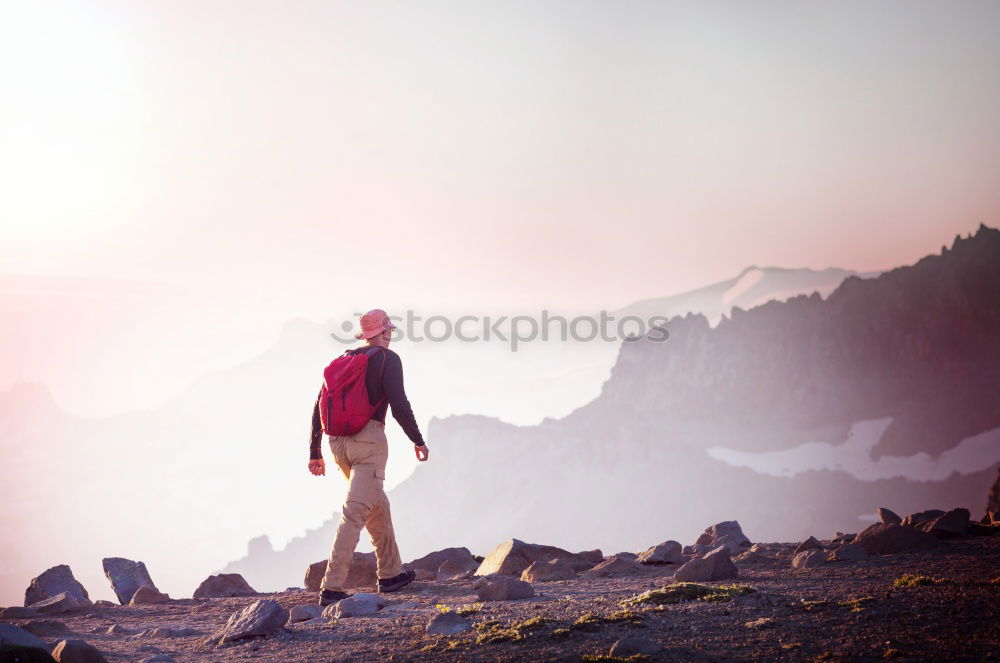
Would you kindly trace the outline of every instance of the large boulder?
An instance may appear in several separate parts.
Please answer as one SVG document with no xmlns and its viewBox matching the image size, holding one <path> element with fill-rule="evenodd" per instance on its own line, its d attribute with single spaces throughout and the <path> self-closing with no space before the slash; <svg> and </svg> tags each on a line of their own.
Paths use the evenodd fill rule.
<svg viewBox="0 0 1000 663">
<path fill-rule="evenodd" d="M 220 645 L 232 641 L 259 636 L 265 636 L 281 630 L 288 619 L 288 611 L 275 601 L 268 599 L 261 599 L 232 614 L 226 624 L 212 636 L 211 640 Z"/>
<path fill-rule="evenodd" d="M 78 598 L 74 595 L 67 592 L 63 592 L 57 595 L 33 604 L 28 607 L 37 614 L 59 614 L 71 611 L 78 608 L 90 607 L 91 603 L 88 599 Z"/>
<path fill-rule="evenodd" d="M 435 577 L 436 580 L 441 581 L 459 579 L 466 579 L 474 575 L 475 568 L 478 568 L 478 564 L 473 558 L 473 567 L 470 569 L 468 565 L 464 563 L 451 560 L 445 560 L 438 568 Z"/>
<path fill-rule="evenodd" d="M 617 659 L 628 659 L 636 655 L 646 657 L 659 653 L 663 649 L 660 645 L 654 641 L 645 638 L 631 637 L 626 637 L 615 642 L 612 646 L 609 653 L 610 657 Z"/>
<path fill-rule="evenodd" d="M 61 663 L 107 663 L 107 661 L 100 651 L 92 645 L 82 640 L 76 639 L 68 639 L 59 641 L 51 652 L 52 658 Z"/>
<path fill-rule="evenodd" d="M 5 647 L 32 647 L 40 649 L 47 652 L 48 648 L 44 641 L 35 635 L 20 627 L 12 624 L 0 623 L 0 648 Z"/>
<path fill-rule="evenodd" d="M 377 565 L 375 552 L 364 553 L 356 552 L 353 555 L 347 578 L 342 589 L 355 588 L 372 588 L 376 586 L 377 580 Z M 327 568 L 327 559 L 312 564 L 307 568 L 304 580 L 304 585 L 308 591 L 317 592 L 321 590 L 321 583 Z"/>
<path fill-rule="evenodd" d="M 210 576 L 200 584 L 193 594 L 193 598 L 209 598 L 226 597 L 249 596 L 257 593 L 239 573 L 230 573 L 228 574 L 219 574 Z"/>
<path fill-rule="evenodd" d="M 945 513 L 944 511 L 937 509 L 932 509 L 912 514 L 905 517 L 900 524 L 909 527 L 922 527 Z"/>
<path fill-rule="evenodd" d="M 986 512 L 989 514 L 996 514 L 1000 515 L 1000 468 L 998 468 L 998 475 L 989 492 L 987 499 Z"/>
<path fill-rule="evenodd" d="M 165 593 L 161 592 L 151 585 L 144 585 L 135 591 L 129 603 L 129 606 L 148 605 L 166 603 L 170 601 L 170 597 Z"/>
<path fill-rule="evenodd" d="M 517 539 L 511 539 L 499 545 L 490 552 L 479 566 L 475 573 L 480 576 L 495 574 L 501 574 L 518 576 L 535 561 L 548 561 L 552 559 L 558 559 L 568 564 L 576 571 L 582 571 L 590 568 L 594 565 L 592 561 L 557 547 L 526 543 Z"/>
<path fill-rule="evenodd" d="M 879 520 L 882 524 L 901 524 L 902 518 L 894 512 L 887 508 L 883 507 L 878 507 L 877 512 Z"/>
<path fill-rule="evenodd" d="M 452 563 L 453 567 L 459 566 L 466 570 L 473 571 L 478 568 L 479 564 L 468 549 L 464 547 L 453 547 L 433 552 L 403 565 L 403 570 L 416 570 L 421 569 L 436 574 L 443 563 L 447 561 Z"/>
<path fill-rule="evenodd" d="M 103 558 L 102 563 L 105 574 L 108 578 L 121 605 L 128 605 L 134 593 L 142 586 L 149 585 L 155 589 L 155 586 L 143 562 L 137 562 L 119 557 Z"/>
<path fill-rule="evenodd" d="M 854 538 L 853 543 L 861 546 L 870 554 L 878 554 L 883 555 L 932 549 L 938 546 L 938 540 L 933 536 L 913 527 L 907 527 L 902 525 L 875 523 L 861 532 Z"/>
<path fill-rule="evenodd" d="M 547 562 L 542 562 L 538 561 L 534 562 L 521 573 L 520 580 L 527 582 L 545 582 L 567 580 L 571 580 L 576 578 L 576 573 L 570 565 L 558 559 L 554 559 Z"/>
<path fill-rule="evenodd" d="M 685 560 L 680 542 L 669 540 L 649 548 L 638 556 L 638 562 L 649 565 L 682 564 Z"/>
<path fill-rule="evenodd" d="M 810 536 L 799 544 L 794 550 L 794 555 L 807 551 L 807 550 L 818 549 L 822 548 L 822 544 L 813 536 Z"/>
<path fill-rule="evenodd" d="M 749 538 L 745 536 L 738 522 L 734 521 L 724 521 L 710 526 L 697 538 L 695 546 L 706 546 L 710 549 L 715 549 L 724 544 L 731 555 L 739 554 L 752 546 Z"/>
<path fill-rule="evenodd" d="M 582 578 L 590 579 L 601 578 L 616 578 L 633 576 L 641 574 L 645 569 L 638 561 L 631 559 L 614 555 L 592 568 L 585 571 L 581 574 Z"/>
<path fill-rule="evenodd" d="M 75 579 L 69 566 L 62 564 L 50 568 L 32 580 L 25 592 L 24 607 L 39 602 L 65 592 L 77 598 L 89 600 L 89 595 L 81 583 Z"/>
<path fill-rule="evenodd" d="M 813 548 L 795 554 L 791 564 L 793 569 L 802 569 L 815 568 L 821 566 L 827 562 L 827 554 L 821 549 L 817 548 Z"/>
<path fill-rule="evenodd" d="M 865 548 L 855 543 L 849 543 L 841 546 L 830 552 L 827 557 L 827 562 L 856 561 L 864 561 L 868 559 L 869 555 Z"/>
<path fill-rule="evenodd" d="M 495 577 L 485 581 L 477 588 L 478 598 L 482 601 L 501 601 L 522 599 L 534 596 L 532 585 L 523 581 L 507 577 Z"/>
<path fill-rule="evenodd" d="M 692 559 L 678 568 L 674 575 L 674 580 L 678 582 L 702 582 L 736 578 L 738 574 L 737 568 L 731 559 L 727 547 L 723 545 L 712 550 L 703 557 Z"/>
<path fill-rule="evenodd" d="M 942 539 L 966 536 L 968 532 L 970 521 L 970 513 L 967 509 L 961 508 L 955 508 L 939 516 L 922 527 L 923 530 L 936 537 Z"/>
</svg>

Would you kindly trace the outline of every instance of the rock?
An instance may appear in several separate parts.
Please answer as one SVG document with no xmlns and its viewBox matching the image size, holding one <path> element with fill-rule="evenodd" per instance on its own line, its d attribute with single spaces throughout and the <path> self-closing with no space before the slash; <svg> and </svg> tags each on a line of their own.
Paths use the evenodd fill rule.
<svg viewBox="0 0 1000 663">
<path fill-rule="evenodd" d="M 9 607 L 0 608 L 0 619 L 14 619 L 29 618 L 39 616 L 40 613 L 30 607 L 14 606 Z"/>
<path fill-rule="evenodd" d="M 344 589 L 353 588 L 372 588 L 376 586 L 377 578 L 377 564 L 374 552 L 366 553 L 354 552 Z M 327 560 L 323 560 L 312 564 L 308 567 L 304 579 L 304 583 L 307 590 L 313 592 L 319 592 L 322 580 L 326 572 Z"/>
<path fill-rule="evenodd" d="M 104 629 L 104 633 L 111 635 L 129 635 L 132 633 L 131 629 L 118 624 L 114 624 Z"/>
<path fill-rule="evenodd" d="M 55 596 L 33 604 L 29 608 L 38 614 L 58 614 L 68 612 L 77 608 L 88 607 L 91 605 L 89 599 L 80 599 L 66 592 L 63 592 Z"/>
<path fill-rule="evenodd" d="M 643 569 L 642 565 L 638 562 L 634 560 L 621 557 L 615 555 L 581 574 L 582 578 L 590 579 L 601 578 L 612 578 L 633 576 L 642 573 Z"/>
<path fill-rule="evenodd" d="M 288 611 L 280 606 L 276 601 L 269 599 L 261 599 L 255 601 L 241 610 L 232 614 L 226 624 L 212 636 L 212 640 L 218 644 L 222 644 L 241 639 L 257 636 L 265 636 L 276 632 L 283 628 L 288 619 Z"/>
<path fill-rule="evenodd" d="M 882 507 L 878 507 L 877 512 L 880 524 L 901 524 L 902 518 L 888 508 Z"/>
<path fill-rule="evenodd" d="M 593 549 L 595 550 L 583 551 L 576 553 L 576 556 L 595 565 L 604 560 L 603 552 L 599 549 Z"/>
<path fill-rule="evenodd" d="M 138 562 L 118 557 L 102 559 L 102 566 L 121 605 L 128 605 L 136 591 L 145 584 L 156 588 L 143 562 Z"/>
<path fill-rule="evenodd" d="M 576 573 L 571 566 L 558 559 L 554 559 L 547 562 L 542 562 L 538 561 L 534 562 L 522 572 L 520 579 L 525 582 L 545 582 L 576 579 Z"/>
<path fill-rule="evenodd" d="M 682 553 L 688 556 L 699 555 L 703 553 L 708 551 L 709 547 L 707 545 L 696 544 L 692 545 L 687 545 L 682 548 Z"/>
<path fill-rule="evenodd" d="M 213 575 L 204 580 L 193 593 L 193 598 L 206 598 L 249 596 L 257 593 L 240 574 L 235 573 Z"/>
<path fill-rule="evenodd" d="M 436 580 L 436 574 L 432 572 L 422 569 L 414 569 L 414 581 L 432 581 Z"/>
<path fill-rule="evenodd" d="M 955 508 L 939 516 L 932 521 L 924 525 L 923 530 L 932 535 L 940 539 L 954 538 L 959 537 L 966 536 L 968 532 L 970 521 L 970 513 L 967 509 L 961 508 Z"/>
<path fill-rule="evenodd" d="M 101 599 L 94 602 L 94 607 L 105 608 L 111 608 L 116 607 L 119 605 L 111 601 Z"/>
<path fill-rule="evenodd" d="M 453 547 L 433 552 L 403 565 L 404 570 L 413 570 L 422 569 L 436 575 L 441 565 L 447 561 L 452 563 L 453 567 L 475 571 L 479 565 L 466 547 Z"/>
<path fill-rule="evenodd" d="M 638 556 L 638 562 L 644 564 L 650 565 L 681 564 L 685 561 L 682 551 L 682 547 L 680 543 L 672 540 L 668 540 L 650 548 Z"/>
<path fill-rule="evenodd" d="M 369 593 L 357 593 L 334 604 L 335 608 L 334 615 L 338 619 L 361 616 L 373 615 L 386 606 L 386 602 L 380 595 Z M 327 616 L 325 610 L 323 616 Z"/>
<path fill-rule="evenodd" d="M 986 512 L 1000 515 L 1000 469 L 998 469 L 998 475 L 991 488 L 987 498 Z M 998 522 L 995 519 L 994 522 Z"/>
<path fill-rule="evenodd" d="M 627 658 L 637 655 L 647 656 L 657 654 L 663 649 L 658 643 L 645 638 L 631 637 L 627 637 L 616 641 L 612 646 L 609 653 L 611 657 L 622 658 Z"/>
<path fill-rule="evenodd" d="M 792 558 L 792 568 L 797 569 L 803 569 L 819 567 L 826 563 L 827 559 L 826 555 L 822 550 L 817 548 L 804 551 L 797 554 Z"/>
<path fill-rule="evenodd" d="M 164 654 L 155 654 L 155 655 L 142 659 L 139 663 L 176 663 L 175 660 L 168 655 Z"/>
<path fill-rule="evenodd" d="M 860 545 L 853 543 L 849 543 L 841 546 L 830 552 L 827 557 L 827 562 L 854 561 L 863 561 L 867 560 L 869 556 L 867 550 Z"/>
<path fill-rule="evenodd" d="M 507 577 L 499 577 L 488 580 L 478 588 L 478 598 L 482 601 L 496 601 L 517 600 L 534 596 L 534 591 L 532 585 L 523 581 Z"/>
<path fill-rule="evenodd" d="M 140 632 L 133 636 L 135 639 L 158 638 L 168 638 L 194 636 L 203 634 L 199 630 L 189 627 L 176 628 L 172 627 L 154 627 L 156 628 L 147 629 Z"/>
<path fill-rule="evenodd" d="M 837 532 L 837 536 L 831 541 L 838 544 L 851 543 L 857 535 L 856 533 L 843 533 Z"/>
<path fill-rule="evenodd" d="M 74 639 L 66 639 L 57 643 L 51 653 L 52 657 L 60 663 L 107 663 L 106 659 L 97 648 L 82 640 Z"/>
<path fill-rule="evenodd" d="M 23 629 L 37 636 L 48 637 L 67 635 L 72 634 L 72 630 L 63 622 L 56 620 L 46 619 L 42 620 L 31 621 L 23 625 Z"/>
<path fill-rule="evenodd" d="M 472 576 L 476 568 L 478 568 L 478 564 L 473 560 L 475 566 L 471 569 L 467 568 L 466 564 L 449 560 L 445 560 L 437 570 L 436 576 L 436 580 L 441 581 L 459 579 L 466 579 Z"/>
<path fill-rule="evenodd" d="M 931 549 L 938 546 L 938 540 L 933 536 L 915 528 L 900 525 L 875 523 L 858 534 L 853 542 L 861 546 L 870 554 L 891 554 Z"/>
<path fill-rule="evenodd" d="M 0 647 L 33 647 L 41 649 L 47 652 L 48 648 L 44 641 L 35 635 L 22 628 L 12 624 L 0 623 Z"/>
<path fill-rule="evenodd" d="M 703 557 L 690 560 L 677 569 L 673 577 L 676 582 L 701 582 L 735 578 L 739 575 L 737 568 L 731 559 L 727 547 L 723 545 L 712 550 Z"/>
<path fill-rule="evenodd" d="M 476 571 L 476 575 L 482 576 L 497 573 L 518 576 L 534 561 L 548 561 L 552 559 L 558 559 L 568 564 L 576 571 L 582 571 L 590 568 L 594 565 L 589 559 L 585 559 L 567 551 L 556 547 L 526 543 L 517 539 L 511 539 L 499 545 L 487 555 Z"/>
<path fill-rule="evenodd" d="M 134 592 L 128 605 L 133 606 L 165 603 L 170 601 L 170 597 L 167 594 L 159 592 L 156 588 L 150 585 L 143 585 Z"/>
<path fill-rule="evenodd" d="M 902 520 L 901 525 L 909 527 L 920 527 L 932 521 L 938 517 L 944 514 L 944 511 L 936 509 L 932 509 L 908 515 Z"/>
<path fill-rule="evenodd" d="M 628 559 L 637 560 L 639 555 L 636 553 L 624 551 L 610 555 L 599 560 L 594 564 L 599 563 L 607 559 L 611 559 L 612 557 L 616 557 L 624 559 Z"/>
<path fill-rule="evenodd" d="M 803 541 L 795 548 L 794 553 L 796 555 L 802 552 L 813 549 L 818 549 L 822 548 L 822 544 L 813 536 L 811 536 Z"/>
<path fill-rule="evenodd" d="M 29 606 L 57 595 L 64 592 L 77 598 L 89 601 L 89 596 L 83 585 L 76 580 L 69 566 L 64 564 L 51 567 L 33 579 L 25 592 L 24 606 Z"/>
<path fill-rule="evenodd" d="M 322 607 L 315 603 L 298 605 L 291 608 L 289 615 L 288 623 L 296 623 L 320 617 L 322 612 Z"/>
<path fill-rule="evenodd" d="M 472 626 L 471 622 L 455 612 L 451 611 L 436 615 L 429 620 L 425 628 L 427 635 L 455 635 L 470 630 Z"/>
<path fill-rule="evenodd" d="M 702 533 L 696 541 L 696 545 L 704 545 L 714 549 L 724 543 L 731 554 L 737 554 L 750 547 L 751 543 L 745 535 L 737 521 L 724 521 L 710 526 Z"/>
</svg>

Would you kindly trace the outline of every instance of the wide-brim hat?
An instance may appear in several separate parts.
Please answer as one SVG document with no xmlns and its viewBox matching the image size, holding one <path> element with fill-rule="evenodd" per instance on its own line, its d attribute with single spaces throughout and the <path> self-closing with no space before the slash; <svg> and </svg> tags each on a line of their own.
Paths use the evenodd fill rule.
<svg viewBox="0 0 1000 663">
<path fill-rule="evenodd" d="M 355 338 L 360 339 L 369 339 L 387 330 L 396 329 L 396 327 L 391 321 L 385 311 L 381 309 L 374 309 L 362 315 L 359 322 L 361 330 L 355 334 Z"/>
</svg>

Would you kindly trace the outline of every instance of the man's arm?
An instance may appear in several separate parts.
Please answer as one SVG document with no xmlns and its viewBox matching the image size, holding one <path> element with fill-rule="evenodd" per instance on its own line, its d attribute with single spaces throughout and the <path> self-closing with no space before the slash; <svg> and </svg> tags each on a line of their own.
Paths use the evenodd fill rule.
<svg viewBox="0 0 1000 663">
<path fill-rule="evenodd" d="M 386 352 L 384 361 L 386 362 L 383 369 L 382 382 L 389 405 L 392 411 L 392 415 L 415 446 L 421 447 L 425 444 L 416 421 L 410 404 L 405 393 L 403 379 L 402 364 L 399 356 L 394 353 Z"/>
<path fill-rule="evenodd" d="M 323 433 L 321 424 L 320 411 L 319 412 L 321 390 L 317 397 L 313 408 L 310 439 L 310 460 L 322 459 L 321 447 L 322 435 Z"/>
</svg>

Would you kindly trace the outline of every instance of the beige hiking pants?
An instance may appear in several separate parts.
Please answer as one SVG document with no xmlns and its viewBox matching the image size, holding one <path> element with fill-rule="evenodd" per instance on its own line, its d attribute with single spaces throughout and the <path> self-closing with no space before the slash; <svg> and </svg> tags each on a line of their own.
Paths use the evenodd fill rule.
<svg viewBox="0 0 1000 663">
<path fill-rule="evenodd" d="M 388 445 L 382 422 L 371 420 L 359 433 L 348 437 L 330 437 L 330 446 L 334 459 L 349 483 L 341 517 L 328 561 L 327 569 L 321 585 L 322 589 L 342 591 L 349 572 L 351 562 L 362 528 L 367 528 L 370 539 L 375 549 L 377 562 L 377 574 L 380 579 L 388 579 L 401 573 L 401 561 L 392 526 L 389 503 L 383 488 L 388 452 Z"/>
</svg>

